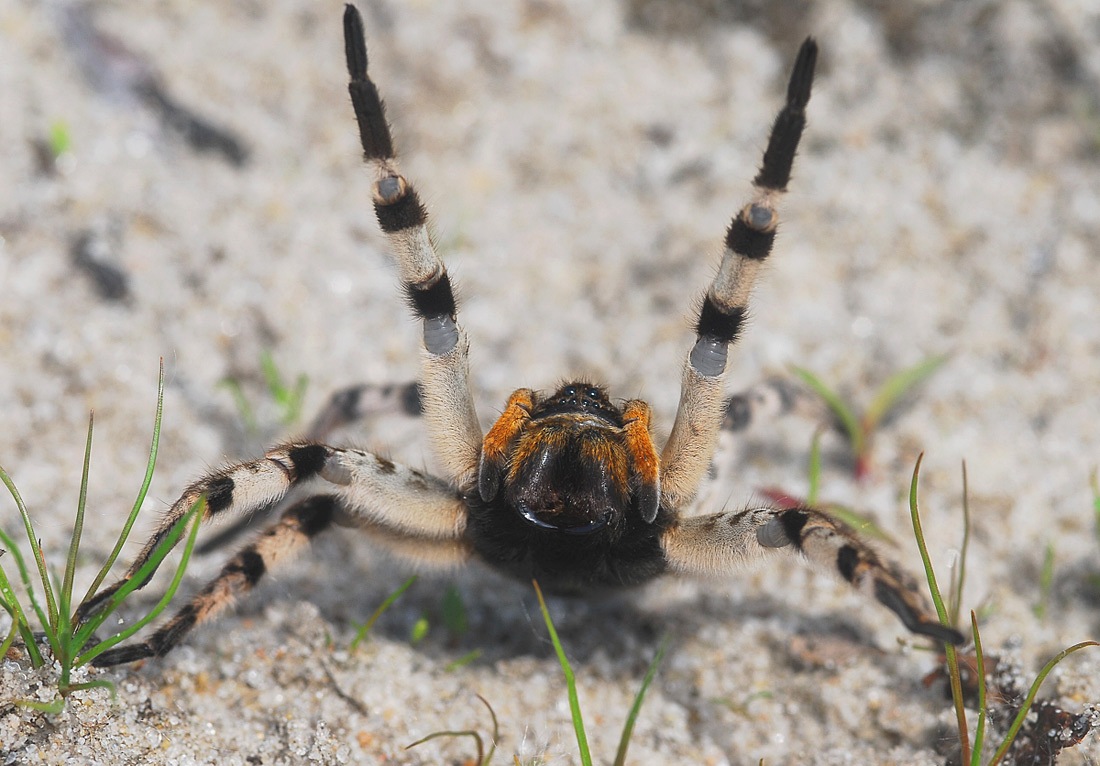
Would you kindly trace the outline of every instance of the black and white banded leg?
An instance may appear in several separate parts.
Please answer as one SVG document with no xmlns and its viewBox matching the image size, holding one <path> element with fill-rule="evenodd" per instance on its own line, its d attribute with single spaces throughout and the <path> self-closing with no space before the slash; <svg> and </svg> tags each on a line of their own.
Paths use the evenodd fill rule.
<svg viewBox="0 0 1100 766">
<path fill-rule="evenodd" d="M 335 392 L 310 425 L 306 432 L 306 439 L 326 442 L 334 431 L 352 425 L 365 418 L 374 415 L 396 413 L 418 418 L 423 412 L 419 387 L 415 381 L 396 384 L 358 384 Z"/>
<path fill-rule="evenodd" d="M 727 407 L 724 389 L 728 347 L 737 340 L 745 318 L 750 296 L 761 265 L 770 254 L 778 225 L 777 204 L 788 184 L 795 155 L 806 123 L 805 110 L 809 100 L 817 52 L 816 42 L 807 38 L 800 50 L 789 81 L 786 103 L 775 119 L 760 170 L 754 180 L 755 197 L 734 217 L 727 232 L 724 253 L 718 272 L 706 292 L 696 326 L 697 340 L 685 366 L 681 386 L 681 397 L 673 428 L 661 456 L 661 505 L 679 509 L 692 499 L 708 469 Z"/>
<path fill-rule="evenodd" d="M 213 473 L 192 484 L 165 514 L 157 529 L 121 579 L 81 605 L 76 618 L 80 622 L 108 600 L 112 594 L 136 576 L 174 525 L 180 521 L 203 494 L 207 501 L 204 521 L 219 517 L 246 516 L 279 503 L 293 487 L 314 479 L 324 480 L 342 512 L 337 522 L 344 526 L 355 526 L 417 540 L 450 543 L 463 539 L 467 510 L 461 495 L 446 482 L 366 451 L 336 448 L 318 444 L 300 443 L 277 448 L 258 460 L 239 464 Z M 294 516 L 295 505 L 275 526 Z M 138 585 L 142 588 L 153 573 Z"/>
<path fill-rule="evenodd" d="M 399 274 L 412 310 L 422 320 L 424 352 L 420 379 L 421 402 L 425 417 L 432 425 L 433 446 L 447 473 L 462 487 L 472 483 L 476 473 L 483 435 L 478 421 L 469 386 L 468 338 L 457 322 L 457 307 L 448 272 L 433 245 L 427 223 L 427 212 L 410 182 L 398 170 L 393 143 L 378 90 L 368 74 L 368 60 L 362 20 L 355 8 L 347 5 L 344 17 L 345 49 L 350 79 L 349 89 L 366 162 L 375 175 L 372 193 L 376 216 L 397 258 Z"/>
<path fill-rule="evenodd" d="M 963 643 L 963 637 L 952 628 L 941 625 L 929 612 L 912 580 L 883 560 L 847 526 L 825 513 L 807 508 L 761 509 L 719 513 L 682 520 L 663 534 L 661 544 L 667 564 L 673 572 L 694 576 L 727 576 L 772 549 L 787 548 L 802 554 L 811 562 L 833 572 L 860 592 L 891 609 L 911 632 L 951 643 Z"/>
</svg>

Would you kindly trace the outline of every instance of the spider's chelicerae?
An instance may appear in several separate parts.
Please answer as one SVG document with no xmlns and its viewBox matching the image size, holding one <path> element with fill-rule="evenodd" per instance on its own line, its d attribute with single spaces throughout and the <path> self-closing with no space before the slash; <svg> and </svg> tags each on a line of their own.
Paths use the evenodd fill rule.
<svg viewBox="0 0 1100 766">
<path fill-rule="evenodd" d="M 315 441 L 294 442 L 269 451 L 262 459 L 219 470 L 193 483 L 173 506 L 123 579 L 83 605 L 82 615 L 89 614 L 141 568 L 172 528 L 204 493 L 209 517 L 250 513 L 277 504 L 296 484 L 320 478 L 323 489 L 292 504 L 270 528 L 239 552 L 207 586 L 145 642 L 106 651 L 94 662 L 106 666 L 166 654 L 195 626 L 214 617 L 322 531 L 334 525 L 360 528 L 396 552 L 428 565 L 454 566 L 476 558 L 509 575 L 538 581 L 547 589 L 575 593 L 640 585 L 664 574 L 721 575 L 770 549 L 787 548 L 833 570 L 854 587 L 892 610 L 912 632 L 959 643 L 962 636 L 933 619 L 911 581 L 834 518 L 811 508 L 756 508 L 692 516 L 683 514 L 709 466 L 723 420 L 732 417 L 723 391 L 728 348 L 739 335 L 753 283 L 772 246 L 778 222 L 776 205 L 787 184 L 804 125 L 817 53 L 813 39 L 802 44 L 788 85 L 787 100 L 775 120 L 751 200 L 731 221 L 719 270 L 707 290 L 696 325 L 697 339 L 683 368 L 681 397 L 670 437 L 661 450 L 652 440 L 650 406 L 641 400 L 613 401 L 601 386 L 572 381 L 548 395 L 526 388 L 515 391 L 486 435 L 481 430 L 469 387 L 468 340 L 459 324 L 450 279 L 428 233 L 426 211 L 409 181 L 399 172 L 379 93 L 368 75 L 364 34 L 359 12 L 349 5 L 343 18 L 350 90 L 366 162 L 374 175 L 373 200 L 377 218 L 394 251 L 410 306 L 423 323 L 423 364 L 418 389 L 405 389 L 407 405 L 425 417 L 447 478 L 437 478 L 365 451 L 334 447 Z M 335 398 L 316 433 L 362 406 L 363 388 Z"/>
</svg>

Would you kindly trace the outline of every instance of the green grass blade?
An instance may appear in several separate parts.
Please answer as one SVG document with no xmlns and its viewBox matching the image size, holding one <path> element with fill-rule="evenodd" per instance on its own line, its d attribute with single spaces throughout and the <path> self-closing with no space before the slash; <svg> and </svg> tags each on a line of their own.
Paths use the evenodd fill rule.
<svg viewBox="0 0 1100 766">
<path fill-rule="evenodd" d="M 109 573 L 127 540 L 132 528 L 143 505 L 153 478 L 159 446 L 159 441 L 163 412 L 164 386 L 165 377 L 163 357 L 160 361 L 158 380 L 157 404 L 150 450 L 145 475 L 137 497 L 125 524 L 111 553 L 88 589 L 82 601 L 87 601 L 97 592 Z"/>
<path fill-rule="evenodd" d="M 1074 645 L 1062 651 L 1046 663 L 1034 681 L 1021 708 L 989 765 L 994 766 L 999 763 L 1013 743 L 1027 715 L 1042 684 L 1054 667 L 1071 654 L 1089 646 L 1100 646 L 1100 642 L 1089 640 Z"/>
<path fill-rule="evenodd" d="M 69 684 L 60 691 L 66 696 L 71 693 L 77 691 L 95 688 L 102 688 L 107 689 L 110 693 L 112 700 L 117 700 L 117 691 L 114 683 L 108 680 L 102 679 L 95 680 L 73 684 Z"/>
<path fill-rule="evenodd" d="M 65 698 L 61 696 L 50 702 L 41 702 L 34 700 L 18 700 L 14 703 L 18 706 L 51 715 L 58 715 L 64 710 L 65 704 Z"/>
<path fill-rule="evenodd" d="M 443 621 L 446 628 L 452 636 L 461 636 L 467 633 L 469 629 L 469 624 L 464 603 L 459 590 L 452 584 L 446 590 L 443 596 L 441 607 Z"/>
<path fill-rule="evenodd" d="M 52 635 L 53 622 L 38 601 L 25 560 L 17 544 L 6 532 L 0 529 L 0 540 L 12 555 L 15 561 L 29 601 L 47 635 Z M 40 569 L 40 574 L 44 581 L 45 587 L 49 588 L 49 580 L 47 575 L 28 512 L 16 486 L 6 471 L 0 465 L 0 479 L 5 485 L 15 501 L 30 536 L 31 546 Z"/>
<path fill-rule="evenodd" d="M 297 378 L 284 412 L 284 424 L 289 426 L 297 422 L 301 415 L 303 405 L 310 378 L 302 372 Z"/>
<path fill-rule="evenodd" d="M 471 729 L 469 730 L 447 730 L 434 732 L 423 737 L 405 746 L 405 750 L 409 750 L 427 742 L 438 738 L 447 737 L 453 738 L 460 737 L 470 737 L 475 740 L 477 749 L 477 757 L 475 763 L 480 764 L 485 763 L 484 744 L 480 734 L 476 731 Z"/>
<path fill-rule="evenodd" d="M 127 639 L 159 616 L 171 601 L 180 584 L 195 545 L 206 507 L 206 496 L 202 495 L 159 544 L 146 564 L 121 588 L 111 596 L 104 609 L 93 616 L 78 630 L 75 639 L 77 646 L 83 646 L 90 636 L 125 599 L 148 579 L 169 553 L 190 524 L 189 535 L 173 578 L 166 592 L 152 610 L 143 617 L 118 633 L 99 643 L 76 659 L 73 665 L 78 667 L 89 662 L 100 654 Z"/>
<path fill-rule="evenodd" d="M 13 622 L 12 629 L 18 632 L 23 641 L 34 668 L 41 667 L 44 661 L 38 649 L 33 632 L 3 568 L 0 566 L 0 605 L 11 617 Z M 9 547 L 13 541 L 0 529 L 0 536 Z M 6 640 L 4 652 L 0 653 L 0 660 L 5 655 L 10 642 Z M 17 560 L 17 566 L 24 570 L 24 565 Z"/>
<path fill-rule="evenodd" d="M 914 534 L 925 571 L 931 597 L 941 624 L 950 627 L 947 613 L 926 546 L 919 514 L 918 501 L 918 491 L 919 472 L 923 457 L 922 452 L 916 461 L 910 487 L 909 503 Z M 970 759 L 970 747 L 957 654 L 954 645 L 944 642 L 945 652 L 960 738 L 961 762 L 966 764 Z"/>
<path fill-rule="evenodd" d="M 72 589 L 84 520 L 86 504 L 92 441 L 94 425 L 94 413 L 89 414 L 87 437 L 76 516 L 67 557 L 63 583 L 60 594 L 60 609 L 65 622 L 68 622 L 72 600 Z"/>
<path fill-rule="evenodd" d="M 258 430 L 258 421 L 240 383 L 236 379 L 227 377 L 218 382 L 218 386 L 227 389 L 230 393 L 239 416 L 249 434 L 255 434 Z"/>
<path fill-rule="evenodd" d="M 442 737 L 459 737 L 468 736 L 475 740 L 477 748 L 477 757 L 475 763 L 479 766 L 488 766 L 495 752 L 496 744 L 499 739 L 499 723 L 491 704 L 479 693 L 477 697 L 488 710 L 492 719 L 493 729 L 492 742 L 488 752 L 485 752 L 483 739 L 477 731 L 473 730 L 443 731 L 434 732 L 406 746 L 404 749 L 408 750 L 434 739 Z"/>
<path fill-rule="evenodd" d="M 64 154 L 72 150 L 73 143 L 70 129 L 65 121 L 60 119 L 52 122 L 49 128 L 48 134 L 47 143 L 51 157 L 55 160 Z"/>
<path fill-rule="evenodd" d="M 260 359 L 261 371 L 270 394 L 275 401 L 281 405 L 286 403 L 289 392 L 284 383 L 273 356 L 269 350 L 265 349 L 261 351 Z"/>
<path fill-rule="evenodd" d="M 948 355 L 938 355 L 927 359 L 916 365 L 894 374 L 880 387 L 864 414 L 864 426 L 867 431 L 873 431 L 882 420 L 906 393 L 929 377 L 948 360 Z"/>
<path fill-rule="evenodd" d="M 1055 556 L 1055 550 L 1053 542 L 1048 541 L 1044 553 L 1044 558 L 1040 576 L 1040 587 L 1039 600 L 1033 607 L 1033 612 L 1038 620 L 1043 621 L 1045 618 L 1053 587 Z"/>
<path fill-rule="evenodd" d="M 480 649 L 474 649 L 444 666 L 444 672 L 453 672 L 475 661 L 481 657 L 484 652 Z"/>
<path fill-rule="evenodd" d="M 8 612 L 12 619 L 12 624 L 7 635 L 2 643 L 0 643 L 0 662 L 5 658 L 13 643 L 15 638 L 19 633 L 20 624 L 16 618 L 14 612 L 8 607 L 6 603 L 2 603 L 4 607 Z"/>
<path fill-rule="evenodd" d="M 416 574 L 409 578 L 383 601 L 381 605 L 374 611 L 369 619 L 359 629 L 349 646 L 349 651 L 353 651 L 365 638 L 375 623 L 381 616 L 386 611 L 396 602 L 404 592 L 410 588 L 417 579 Z"/>
<path fill-rule="evenodd" d="M 822 509 L 854 530 L 862 536 L 880 540 L 894 545 L 898 544 L 896 539 L 872 520 L 869 516 L 854 510 L 846 506 L 838 504 L 826 504 Z"/>
<path fill-rule="evenodd" d="M 796 366 L 791 368 L 793 372 L 817 394 L 826 404 L 841 424 L 849 441 L 853 453 L 860 456 L 863 452 L 864 435 L 859 420 L 852 409 L 846 405 L 839 395 L 827 386 L 813 373 L 806 369 Z"/>
<path fill-rule="evenodd" d="M 822 466 L 821 451 L 821 444 L 822 428 L 816 428 L 813 434 L 809 458 L 808 487 L 806 498 L 806 504 L 812 507 L 816 506 L 818 499 Z"/>
<path fill-rule="evenodd" d="M 627 752 L 637 718 L 641 709 L 646 691 L 653 680 L 671 641 L 667 635 L 661 642 L 655 655 L 648 668 L 645 676 L 626 719 L 614 762 L 614 766 L 625 766 Z"/>
<path fill-rule="evenodd" d="M 476 694 L 477 698 L 482 702 L 489 711 L 493 725 L 493 729 L 492 742 L 488 752 L 485 757 L 477 766 L 488 766 L 495 752 L 497 743 L 500 737 L 499 724 L 496 714 L 489 703 L 482 695 Z"/>
<path fill-rule="evenodd" d="M 971 766 L 980 766 L 980 759 L 983 748 L 985 728 L 987 719 L 986 698 L 987 691 L 986 687 L 985 674 L 984 654 L 979 631 L 977 617 L 975 611 L 971 610 L 970 614 L 973 639 L 974 639 L 977 670 L 978 698 L 978 716 L 971 760 Z"/>
<path fill-rule="evenodd" d="M 1090 477 L 1090 484 L 1093 496 L 1094 526 L 1094 531 L 1098 544 L 1100 544 L 1100 482 L 1097 471 L 1093 470 Z"/>
<path fill-rule="evenodd" d="M 588 744 L 581 713 L 575 678 L 551 618 L 542 593 L 537 581 L 533 581 L 542 614 L 566 681 L 572 720 L 583 766 L 592 766 L 592 760 Z"/>
</svg>

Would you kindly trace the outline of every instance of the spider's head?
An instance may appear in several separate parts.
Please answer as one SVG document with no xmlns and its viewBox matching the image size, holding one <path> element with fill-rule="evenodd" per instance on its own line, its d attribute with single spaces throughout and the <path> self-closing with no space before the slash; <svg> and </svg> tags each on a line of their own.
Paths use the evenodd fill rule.
<svg viewBox="0 0 1100 766">
<path fill-rule="evenodd" d="M 571 414 L 597 417 L 617 427 L 623 426 L 621 410 L 611 402 L 603 388 L 587 382 L 580 381 L 565 383 L 552 395 L 537 402 L 530 414 L 532 421 L 555 415 Z"/>
</svg>

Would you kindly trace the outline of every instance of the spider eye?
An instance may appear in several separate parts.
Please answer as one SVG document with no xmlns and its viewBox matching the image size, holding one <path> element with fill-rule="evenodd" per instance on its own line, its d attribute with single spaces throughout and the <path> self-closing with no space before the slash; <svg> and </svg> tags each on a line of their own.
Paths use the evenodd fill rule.
<svg viewBox="0 0 1100 766">
<path fill-rule="evenodd" d="M 593 388 L 589 388 L 586 392 L 586 397 L 593 399 L 597 399 L 597 400 L 601 398 L 601 393 L 599 389 Z"/>
</svg>

